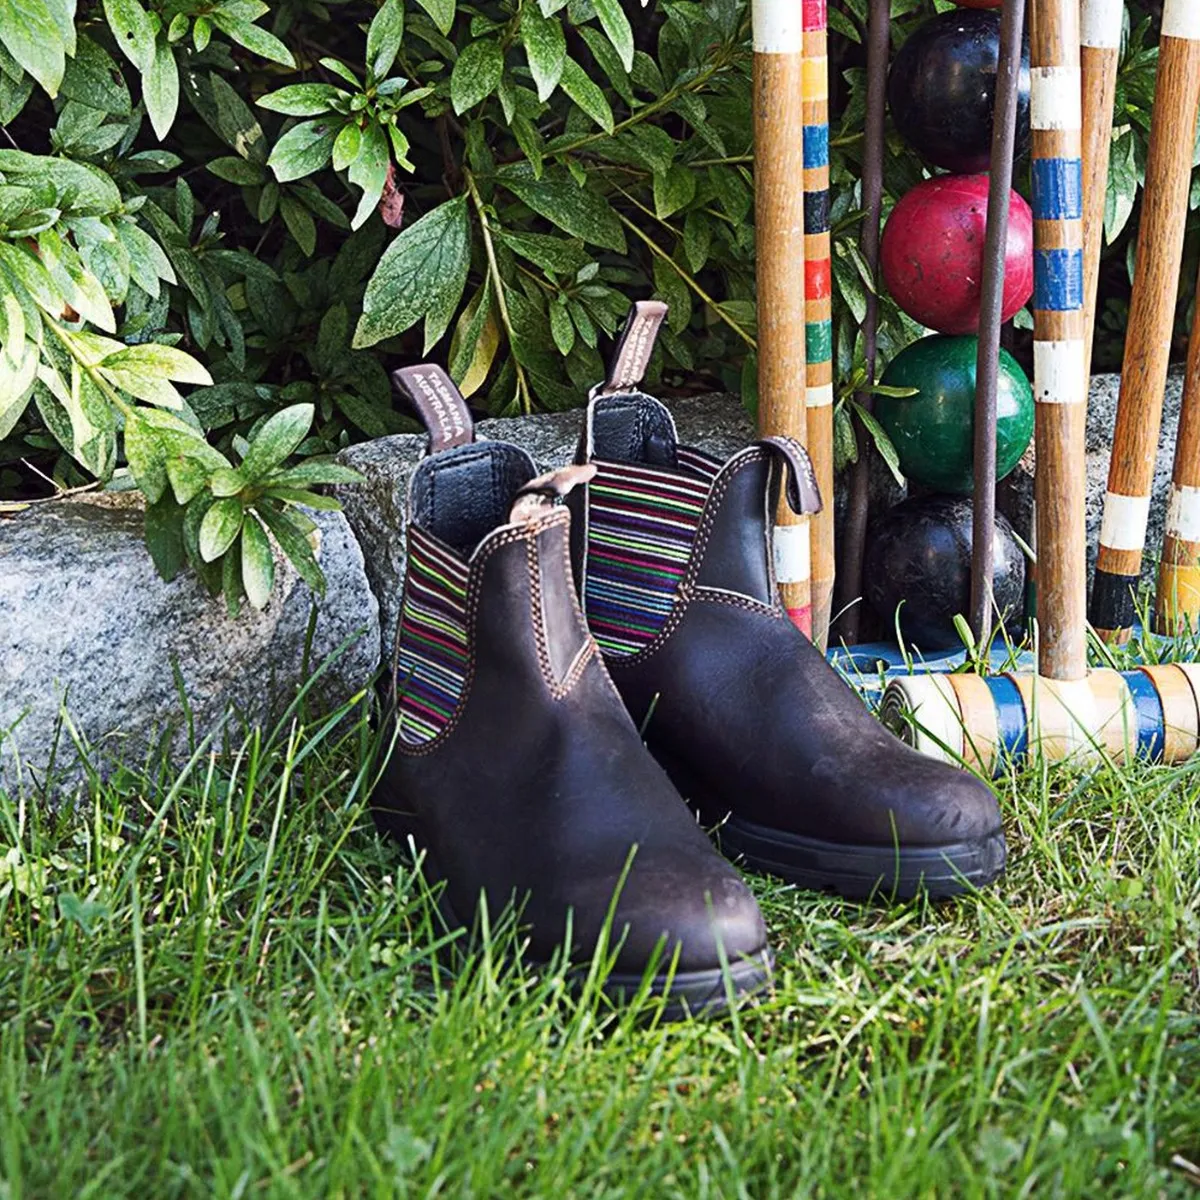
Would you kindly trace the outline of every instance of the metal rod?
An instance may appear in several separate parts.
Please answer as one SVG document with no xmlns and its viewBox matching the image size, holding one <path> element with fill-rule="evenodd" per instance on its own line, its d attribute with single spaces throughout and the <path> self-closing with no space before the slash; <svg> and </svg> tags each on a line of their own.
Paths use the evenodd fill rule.
<svg viewBox="0 0 1200 1200">
<path fill-rule="evenodd" d="M 860 247 L 876 287 L 868 292 L 862 331 L 867 378 L 873 385 L 877 358 L 879 251 L 883 201 L 887 72 L 890 48 L 890 0 L 870 0 L 867 34 L 867 62 L 868 82 L 862 187 L 863 222 Z M 858 456 L 850 472 L 847 511 L 842 542 L 842 560 L 837 576 L 838 634 L 849 645 L 859 642 L 863 586 L 863 566 L 869 507 L 871 441 L 865 430 L 856 425 Z M 868 411 L 872 408 L 871 394 L 862 391 L 854 399 Z"/>
<path fill-rule="evenodd" d="M 996 496 L 996 454 L 998 377 L 1002 313 L 1024 21 L 1025 0 L 1006 0 L 1002 10 L 994 117 L 977 362 L 973 457 L 974 489 L 970 624 L 978 646 L 984 646 L 990 639 L 993 605 L 994 543 Z"/>
</svg>

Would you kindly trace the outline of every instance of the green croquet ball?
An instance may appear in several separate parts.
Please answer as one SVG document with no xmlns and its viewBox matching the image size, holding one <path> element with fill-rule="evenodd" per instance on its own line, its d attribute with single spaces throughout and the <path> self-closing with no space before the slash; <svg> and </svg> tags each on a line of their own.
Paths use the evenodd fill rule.
<svg viewBox="0 0 1200 1200">
<path fill-rule="evenodd" d="M 935 490 L 966 495 L 973 493 L 973 432 L 978 339 L 973 336 L 932 336 L 919 340 L 900 353 L 887 368 L 881 382 L 888 388 L 917 389 L 914 395 L 903 397 L 876 395 L 875 414 L 896 448 L 902 473 L 911 480 Z M 1015 358 L 1001 349 L 997 404 L 997 479 L 1005 477 L 1015 467 L 1029 445 L 1034 429 L 1034 400 L 1031 385 Z"/>
</svg>

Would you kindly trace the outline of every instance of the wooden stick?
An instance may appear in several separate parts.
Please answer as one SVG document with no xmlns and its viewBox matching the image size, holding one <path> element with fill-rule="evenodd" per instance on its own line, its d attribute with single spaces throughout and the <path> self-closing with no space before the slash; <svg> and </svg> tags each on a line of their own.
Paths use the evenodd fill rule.
<svg viewBox="0 0 1200 1200">
<path fill-rule="evenodd" d="M 1176 446 L 1171 494 L 1168 506 L 1164 542 L 1157 583 L 1155 628 L 1158 633 L 1172 635 L 1200 629 L 1200 303 L 1197 304 L 1190 340 L 1185 383 Z"/>
<path fill-rule="evenodd" d="M 883 165 L 885 149 L 886 95 L 890 41 L 890 0 L 869 0 L 867 39 L 867 104 L 862 180 L 862 206 L 864 213 L 860 245 L 875 287 L 868 292 L 862 334 L 867 379 L 874 383 L 877 357 L 879 252 L 883 199 Z M 871 440 L 856 420 L 857 458 L 851 469 L 846 518 L 841 545 L 841 563 L 837 579 L 840 636 L 849 646 L 859 642 L 863 588 L 863 564 L 869 508 L 870 463 L 872 451 Z M 870 392 L 860 392 L 855 400 L 869 412 L 873 406 Z"/>
<path fill-rule="evenodd" d="M 823 511 L 812 518 L 812 634 L 815 644 L 824 651 L 828 641 L 835 573 L 834 468 L 831 255 L 829 212 L 829 159 L 827 15 L 826 0 L 802 0 L 804 69 L 803 120 L 804 182 L 807 420 L 808 449 L 824 502 Z"/>
<path fill-rule="evenodd" d="M 1082 148 L 1084 215 L 1085 361 L 1090 369 L 1095 328 L 1098 282 L 1103 236 L 1115 97 L 1124 13 L 1124 0 L 1083 0 L 1081 11 L 1082 39 L 1081 59 L 1083 102 L 1083 141 Z"/>
<path fill-rule="evenodd" d="M 1007 0 L 1002 11 L 991 155 L 988 209 L 983 263 L 973 439 L 974 489 L 970 615 L 977 646 L 990 641 L 993 607 L 994 544 L 996 499 L 997 407 L 1000 342 L 1021 59 L 1025 0 Z"/>
<path fill-rule="evenodd" d="M 1200 4 L 1195 0 L 1166 0 L 1136 263 L 1119 400 L 1091 606 L 1091 621 L 1105 641 L 1125 642 L 1136 617 L 1135 592 L 1139 581 L 1161 424 L 1163 403 L 1182 256 L 1197 115 L 1200 106 Z"/>
<path fill-rule="evenodd" d="M 759 424 L 763 436 L 790 436 L 807 444 L 804 269 L 805 265 L 803 181 L 803 36 L 801 6 L 793 0 L 753 0 L 755 165 L 757 270 Z M 811 636 L 812 618 L 809 518 L 796 516 L 781 500 L 775 531 L 776 572 L 784 603 L 795 624 Z M 832 509 L 832 494 L 822 494 L 825 505 Z"/>
<path fill-rule="evenodd" d="M 1087 372 L 1084 357 L 1083 301 L 1080 31 L 1078 0 L 1036 0 L 1031 31 L 1033 160 L 1032 165 L 1035 226 L 1034 338 L 1037 472 L 1034 489 L 1037 511 L 1039 664 L 1041 674 L 1053 680 L 1075 681 L 1086 677 L 1085 434 Z"/>
</svg>

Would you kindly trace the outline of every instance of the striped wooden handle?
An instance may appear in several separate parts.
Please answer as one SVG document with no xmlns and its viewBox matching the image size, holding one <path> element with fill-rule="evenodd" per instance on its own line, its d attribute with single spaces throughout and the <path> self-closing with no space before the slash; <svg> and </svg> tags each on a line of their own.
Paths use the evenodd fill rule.
<svg viewBox="0 0 1200 1200">
<path fill-rule="evenodd" d="M 753 0 L 755 179 L 756 201 L 759 425 L 763 436 L 790 436 L 807 446 L 805 328 L 807 303 L 800 283 L 805 271 L 803 170 L 803 110 L 804 38 L 801 5 L 792 0 Z M 795 624 L 812 635 L 810 518 L 795 515 L 781 500 L 775 527 L 775 565 L 783 601 Z"/>
<path fill-rule="evenodd" d="M 1136 618 L 1135 595 L 1140 576 L 1158 445 L 1183 247 L 1197 114 L 1200 104 L 1200 4 L 1195 0 L 1166 0 L 1136 265 L 1112 453 L 1091 605 L 1091 621 L 1107 641 L 1125 641 Z"/>
<path fill-rule="evenodd" d="M 827 501 L 822 512 L 812 519 L 812 622 L 814 642 L 823 649 L 827 646 L 835 577 L 834 470 L 831 256 L 829 213 L 829 158 L 827 16 L 827 0 L 803 0 L 803 113 L 806 341 L 807 363 L 807 424 L 808 448 L 821 492 Z"/>
<path fill-rule="evenodd" d="M 1039 667 L 1042 675 L 1057 680 L 1078 680 L 1086 675 L 1085 443 L 1087 377 L 1084 350 L 1080 33 L 1078 0 L 1036 0 L 1031 27 L 1031 98 L 1033 206 L 1035 221 L 1034 341 L 1037 469 L 1035 487 L 1037 520 Z"/>
<path fill-rule="evenodd" d="M 1155 625 L 1157 633 L 1172 635 L 1200 629 L 1200 304 L 1197 304 L 1190 340 L 1185 383 L 1176 446 L 1171 493 L 1168 505 L 1164 541 L 1157 583 Z"/>
<path fill-rule="evenodd" d="M 1081 60 L 1083 100 L 1082 147 L 1084 209 L 1085 361 L 1090 367 L 1095 324 L 1099 268 L 1102 248 L 1115 97 L 1124 14 L 1124 0 L 1083 0 L 1081 11 Z"/>
</svg>

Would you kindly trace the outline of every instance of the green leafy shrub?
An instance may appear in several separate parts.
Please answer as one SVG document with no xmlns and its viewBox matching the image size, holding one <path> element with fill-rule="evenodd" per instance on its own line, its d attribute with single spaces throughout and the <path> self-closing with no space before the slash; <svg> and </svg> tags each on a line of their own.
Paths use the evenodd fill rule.
<svg viewBox="0 0 1200 1200">
<path fill-rule="evenodd" d="M 189 563 L 214 590 L 261 605 L 270 591 L 268 532 L 316 587 L 321 584 L 301 506 L 323 502 L 311 489 L 350 477 L 329 458 L 352 441 L 416 428 L 393 404 L 384 362 L 439 356 L 478 408 L 497 415 L 577 405 L 602 372 L 600 340 L 614 332 L 631 296 L 659 295 L 672 309 L 652 373 L 657 382 L 736 389 L 754 406 L 755 328 L 749 17 L 746 0 L 664 0 L 645 11 L 631 0 L 281 0 L 25 0 L 0 10 L 0 263 L 0 496 L 30 497 L 42 476 L 60 486 L 138 487 L 146 494 L 148 545 L 165 574 Z M 855 454 L 847 403 L 865 379 L 858 329 L 871 280 L 857 243 L 865 82 L 860 44 L 867 0 L 833 5 L 833 229 L 840 458 Z M 1150 22 L 1131 4 L 1135 24 L 1122 73 L 1108 230 L 1116 238 L 1134 210 L 1143 163 L 1155 54 Z M 921 164 L 893 139 L 885 168 L 889 202 L 921 178 Z M 893 0 L 895 42 L 948 0 Z M 920 333 L 884 299 L 882 361 Z"/>
</svg>

